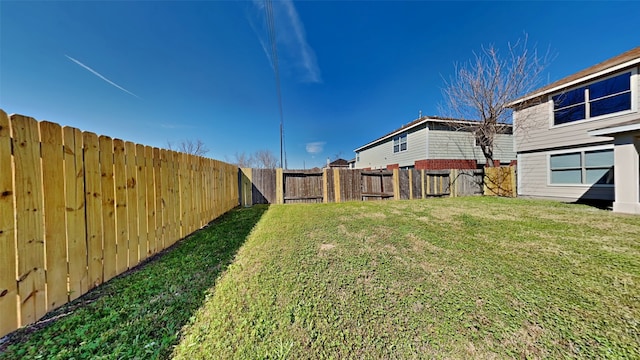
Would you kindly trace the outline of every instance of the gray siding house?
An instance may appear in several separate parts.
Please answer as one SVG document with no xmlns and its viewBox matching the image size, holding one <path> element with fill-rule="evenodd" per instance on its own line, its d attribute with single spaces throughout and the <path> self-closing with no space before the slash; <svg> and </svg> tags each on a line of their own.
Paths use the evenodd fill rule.
<svg viewBox="0 0 640 360">
<path fill-rule="evenodd" d="M 513 119 L 516 150 L 518 159 L 518 195 L 555 198 L 569 201 L 596 200 L 614 201 L 614 211 L 640 213 L 639 195 L 640 171 L 638 152 L 640 148 L 640 116 L 639 112 L 640 90 L 640 76 L 637 71 L 640 64 L 640 47 L 629 51 L 553 83 L 521 98 L 509 105 L 514 108 Z"/>
<path fill-rule="evenodd" d="M 474 121 L 450 119 L 433 116 L 429 117 L 425 116 L 415 120 L 377 139 L 354 150 L 356 154 L 355 168 L 364 169 L 408 168 L 425 169 L 474 168 L 484 165 L 485 161 L 481 148 L 477 143 L 473 127 Z M 494 149 L 494 160 L 498 160 L 504 164 L 508 164 L 516 158 L 513 149 L 512 127 L 506 124 L 503 133 L 496 135 Z"/>
</svg>

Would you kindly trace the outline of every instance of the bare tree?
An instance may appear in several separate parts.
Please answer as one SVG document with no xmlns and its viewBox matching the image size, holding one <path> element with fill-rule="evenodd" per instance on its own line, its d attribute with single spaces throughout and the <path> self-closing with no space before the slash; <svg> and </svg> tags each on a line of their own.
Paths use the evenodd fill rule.
<svg viewBox="0 0 640 360">
<path fill-rule="evenodd" d="M 240 168 L 250 168 L 254 167 L 255 162 L 256 162 L 253 155 L 248 155 L 244 152 L 240 153 L 236 152 L 234 156 L 236 160 L 232 163 Z"/>
<path fill-rule="evenodd" d="M 463 125 L 476 133 L 477 142 L 480 146 L 488 166 L 493 166 L 494 146 L 496 135 L 507 131 L 505 124 L 511 124 L 511 110 L 508 106 L 509 103 L 533 90 L 540 84 L 542 72 L 547 68 L 550 58 L 549 52 L 541 56 L 535 48 L 528 48 L 526 34 L 524 38 L 513 44 L 509 43 L 507 52 L 502 55 L 494 45 L 483 46 L 479 53 L 474 52 L 474 57 L 468 62 L 456 66 L 455 75 L 445 82 L 445 86 L 442 91 L 444 98 L 444 110 L 449 116 L 464 119 L 477 120 L 477 123 Z"/>
<path fill-rule="evenodd" d="M 259 150 L 255 152 L 253 156 L 254 158 L 256 167 L 261 168 L 271 169 L 276 168 L 280 165 L 275 155 L 269 150 L 263 149 L 264 150 Z"/>
<path fill-rule="evenodd" d="M 196 139 L 195 141 L 188 139 L 183 140 L 174 148 L 172 143 L 168 141 L 167 144 L 169 150 L 172 150 L 185 153 L 199 156 L 203 156 L 209 152 L 209 150 L 204 143 L 200 139 Z"/>
</svg>

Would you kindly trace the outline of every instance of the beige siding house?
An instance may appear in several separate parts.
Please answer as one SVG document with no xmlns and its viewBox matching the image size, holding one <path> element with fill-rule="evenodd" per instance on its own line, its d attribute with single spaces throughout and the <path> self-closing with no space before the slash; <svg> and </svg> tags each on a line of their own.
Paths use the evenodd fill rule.
<svg viewBox="0 0 640 360">
<path fill-rule="evenodd" d="M 484 165 L 485 161 L 481 148 L 476 142 L 476 138 L 473 128 L 474 121 L 452 119 L 430 116 L 417 119 L 377 139 L 354 150 L 356 154 L 355 168 L 366 169 L 411 168 L 435 169 L 450 168 L 474 168 Z M 505 125 L 503 133 L 496 135 L 494 149 L 494 159 L 508 165 L 515 158 L 511 125 Z"/>
<path fill-rule="evenodd" d="M 518 160 L 518 195 L 555 198 L 570 201 L 595 200 L 613 201 L 614 211 L 640 213 L 639 195 L 640 171 L 638 152 L 640 148 L 640 76 L 638 70 L 640 63 L 640 46 L 620 55 L 560 80 L 519 99 L 509 105 L 514 108 L 513 117 L 515 144 Z"/>
</svg>

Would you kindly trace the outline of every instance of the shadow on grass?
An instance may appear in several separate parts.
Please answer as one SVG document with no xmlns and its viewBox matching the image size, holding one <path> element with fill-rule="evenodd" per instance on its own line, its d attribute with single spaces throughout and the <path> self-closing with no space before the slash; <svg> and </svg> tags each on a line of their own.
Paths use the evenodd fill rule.
<svg viewBox="0 0 640 360">
<path fill-rule="evenodd" d="M 263 205 L 250 208 L 238 208 L 213 221 L 206 227 L 192 234 L 138 267 L 113 279 L 74 301 L 50 313 L 38 323 L 10 334 L 0 346 L 0 359 L 35 358 L 55 359 L 60 358 L 115 358 L 120 359 L 145 358 L 166 358 L 170 356 L 173 346 L 178 343 L 181 329 L 204 302 L 208 293 L 213 289 L 218 278 L 232 262 L 237 252 L 269 206 Z"/>
</svg>

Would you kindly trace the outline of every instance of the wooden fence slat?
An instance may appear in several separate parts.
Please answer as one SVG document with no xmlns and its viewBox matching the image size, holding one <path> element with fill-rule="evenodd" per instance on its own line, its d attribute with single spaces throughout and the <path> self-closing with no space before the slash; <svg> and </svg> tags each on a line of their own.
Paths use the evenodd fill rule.
<svg viewBox="0 0 640 360">
<path fill-rule="evenodd" d="M 147 226 L 148 256 L 151 256 L 157 252 L 157 240 L 155 230 L 155 199 L 154 176 L 154 168 L 153 149 L 149 146 L 145 146 L 144 149 L 145 166 L 146 174 L 146 191 L 147 213 L 147 220 L 146 218 Z"/>
<path fill-rule="evenodd" d="M 131 268 L 138 264 L 140 257 L 140 246 L 138 234 L 138 208 L 137 204 L 138 200 L 137 196 L 138 192 L 137 191 L 138 185 L 137 181 L 136 160 L 136 152 L 134 143 L 127 141 L 125 144 L 126 166 L 126 174 L 127 178 L 126 182 L 127 194 L 127 210 L 128 236 L 129 256 L 128 267 Z"/>
<path fill-rule="evenodd" d="M 113 142 L 111 138 L 106 136 L 99 136 L 99 158 L 101 174 L 102 207 L 103 237 L 103 279 L 105 282 L 114 277 L 118 274 L 117 258 L 116 217 L 115 194 L 114 159 L 115 155 Z"/>
<path fill-rule="evenodd" d="M 182 169 L 180 168 L 179 161 L 180 158 L 178 153 L 171 151 L 169 154 L 170 160 L 169 177 L 170 181 L 169 196 L 169 204 L 168 208 L 170 217 L 169 221 L 170 245 L 173 245 L 180 237 L 181 226 L 179 221 L 181 209 L 180 206 L 180 184 L 179 173 Z"/>
<path fill-rule="evenodd" d="M 340 188 L 340 174 L 339 169 L 333 169 L 333 176 L 334 196 L 334 201 L 337 203 L 341 202 L 341 196 L 340 198 L 341 193 Z"/>
<path fill-rule="evenodd" d="M 44 121 L 40 124 L 43 181 L 45 228 L 46 270 L 47 298 L 47 309 L 52 310 L 68 302 L 67 271 L 67 254 L 65 204 L 63 142 L 62 129 L 60 125 Z"/>
<path fill-rule="evenodd" d="M 14 199 L 14 188 L 13 181 L 10 121 L 6 113 L 0 109 L 0 215 L 0 262 L 0 315 L 0 338 L 19 327 L 19 318 L 16 253 L 15 233 L 14 222 L 15 218 Z"/>
<path fill-rule="evenodd" d="M 96 134 L 88 132 L 83 133 L 84 150 L 86 209 L 87 237 L 89 284 L 90 288 L 100 285 L 103 281 L 102 270 L 102 211 L 101 176 L 99 157 L 99 147 L 98 138 Z"/>
<path fill-rule="evenodd" d="M 149 253 L 147 221 L 147 188 L 145 151 L 144 146 L 140 144 L 136 144 L 136 160 L 137 182 L 136 188 L 138 197 L 137 201 L 138 209 L 137 217 L 138 223 L 139 253 L 139 261 L 142 261 L 147 258 Z"/>
<path fill-rule="evenodd" d="M 170 213 L 173 209 L 173 204 L 170 200 L 170 172 L 173 170 L 171 166 L 170 151 L 163 149 L 161 150 L 162 166 L 161 172 L 162 180 L 162 220 L 163 228 L 162 226 L 164 248 L 169 247 L 172 243 L 172 233 L 170 233 L 170 229 L 173 225 L 170 221 L 171 218 Z"/>
<path fill-rule="evenodd" d="M 175 198 L 176 202 L 176 208 L 175 219 L 177 226 L 177 234 L 173 241 L 175 242 L 185 236 L 186 219 L 185 208 L 187 205 L 184 198 L 186 194 L 185 186 L 186 186 L 187 169 L 186 158 L 180 153 L 175 153 L 174 165 L 177 169 L 176 174 Z"/>
<path fill-rule="evenodd" d="M 121 273 L 127 270 L 129 265 L 129 244 L 128 221 L 128 207 L 126 161 L 126 154 L 125 141 L 118 139 L 113 139 L 114 155 L 114 170 L 115 192 L 116 241 L 116 267 L 117 273 Z"/>
<path fill-rule="evenodd" d="M 14 114 L 11 118 L 13 137 L 13 144 L 15 164 L 16 224 L 17 246 L 18 288 L 21 304 L 21 325 L 32 324 L 46 313 L 45 273 L 44 222 L 42 181 L 39 130 L 37 122 L 32 118 Z"/>
<path fill-rule="evenodd" d="M 69 279 L 69 299 L 73 300 L 85 293 L 88 289 L 88 278 L 86 254 L 86 228 L 85 213 L 84 174 L 82 134 L 78 129 L 69 127 L 63 127 L 64 141 L 65 187 L 67 226 L 67 255 Z"/>
<path fill-rule="evenodd" d="M 158 252 L 164 249 L 163 229 L 163 211 L 162 182 L 162 165 L 161 149 L 157 148 L 153 148 L 154 176 L 154 185 L 155 217 L 155 225 L 156 251 Z"/>
</svg>

